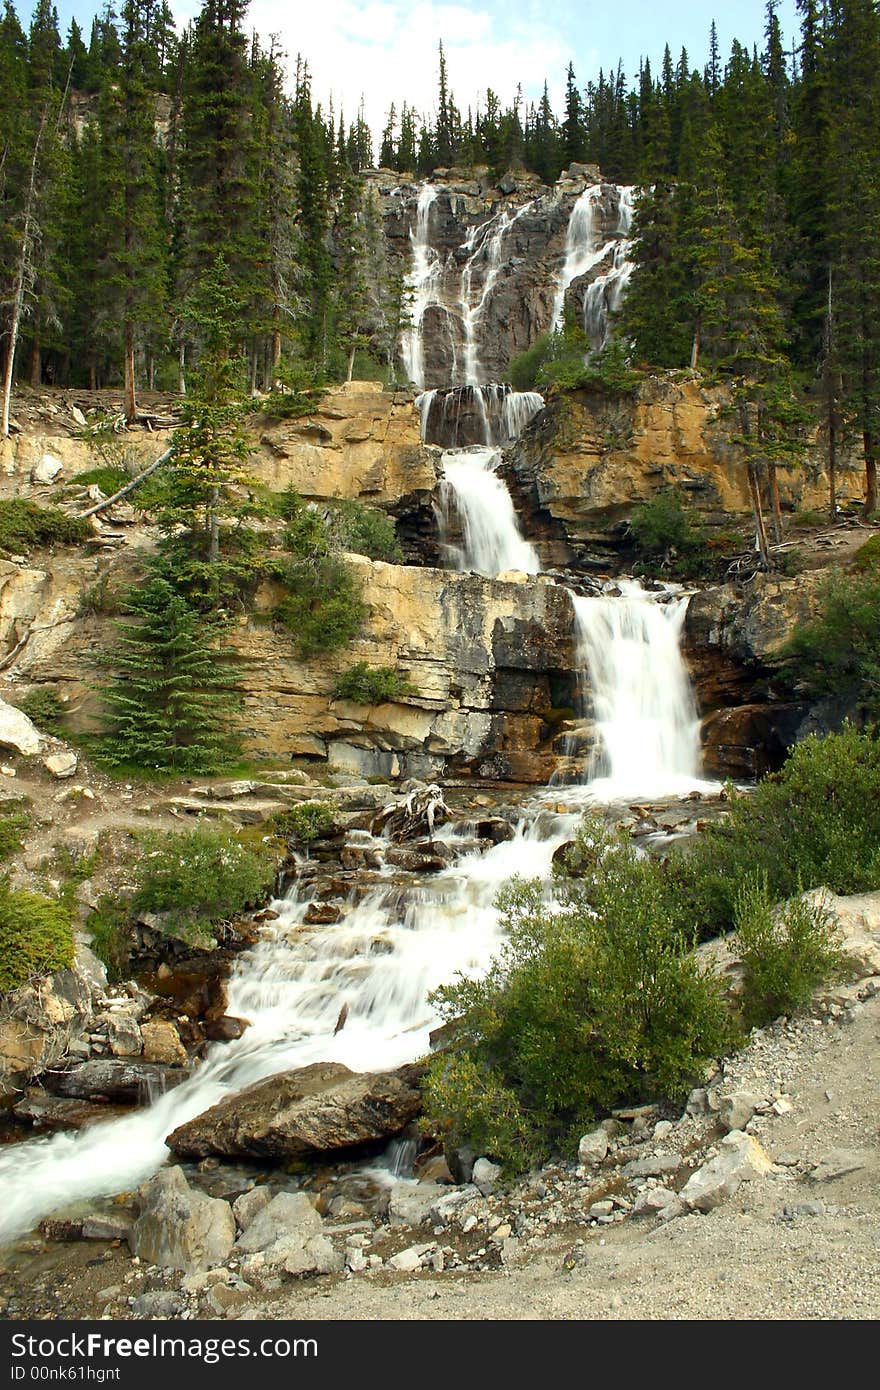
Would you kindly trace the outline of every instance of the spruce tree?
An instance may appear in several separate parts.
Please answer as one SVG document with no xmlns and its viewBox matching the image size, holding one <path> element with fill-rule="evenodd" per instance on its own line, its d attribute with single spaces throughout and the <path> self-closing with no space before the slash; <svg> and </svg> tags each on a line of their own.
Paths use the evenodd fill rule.
<svg viewBox="0 0 880 1390">
<path fill-rule="evenodd" d="M 205 773 L 217 770 L 239 749 L 233 729 L 234 713 L 239 703 L 231 650 L 220 645 L 220 630 L 187 602 L 160 570 L 155 570 L 144 583 L 130 588 L 122 605 L 127 616 L 116 624 L 115 648 L 107 661 L 113 672 L 102 692 L 108 715 L 101 743 L 105 757 L 111 762 L 188 773 Z"/>
</svg>

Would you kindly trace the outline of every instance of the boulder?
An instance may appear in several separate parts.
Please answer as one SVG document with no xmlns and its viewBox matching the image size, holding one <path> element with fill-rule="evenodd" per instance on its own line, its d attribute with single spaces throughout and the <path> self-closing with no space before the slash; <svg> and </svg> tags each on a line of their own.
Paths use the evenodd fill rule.
<svg viewBox="0 0 880 1390">
<path fill-rule="evenodd" d="M 31 1079 L 57 1064 L 80 1037 L 92 1013 L 92 989 L 89 982 L 77 968 L 59 971 L 47 978 L 42 977 L 4 996 L 0 1003 L 0 1094 L 23 1088 Z"/>
<path fill-rule="evenodd" d="M 473 1167 L 472 1181 L 483 1196 L 489 1196 L 494 1192 L 498 1181 L 501 1176 L 502 1170 L 500 1166 L 493 1163 L 484 1156 L 476 1160 Z"/>
<path fill-rule="evenodd" d="M 230 1205 L 221 1199 L 212 1198 L 190 1187 L 181 1168 L 164 1168 L 142 1188 L 140 1194 L 140 1214 L 128 1234 L 132 1253 L 148 1263 L 189 1273 L 221 1264 L 228 1258 L 235 1240 L 235 1222 Z"/>
<path fill-rule="evenodd" d="M 636 1199 L 632 1211 L 632 1217 L 648 1217 L 659 1216 L 664 1220 L 669 1220 L 675 1215 L 681 1215 L 687 1209 L 677 1193 L 664 1187 L 660 1187 L 643 1191 Z"/>
<path fill-rule="evenodd" d="M 581 1137 L 578 1148 L 578 1160 L 582 1165 L 587 1166 L 600 1163 L 607 1155 L 609 1143 L 607 1133 L 602 1129 L 597 1129 Z"/>
<path fill-rule="evenodd" d="M 718 1154 L 695 1172 L 680 1193 L 681 1201 L 690 1210 L 710 1211 L 737 1191 L 742 1182 L 759 1177 L 770 1171 L 773 1162 L 759 1143 L 751 1136 L 741 1131 L 731 1131 L 721 1141 Z"/>
<path fill-rule="evenodd" d="M 446 1189 L 441 1185 L 431 1182 L 414 1183 L 401 1181 L 393 1184 L 388 1204 L 388 1220 L 391 1225 L 416 1226 L 429 1219 L 432 1209 Z"/>
<path fill-rule="evenodd" d="M 274 1194 L 271 1188 L 261 1184 L 239 1195 L 232 1204 L 233 1213 L 239 1229 L 243 1231 L 272 1200 Z"/>
<path fill-rule="evenodd" d="M 225 1099 L 171 1133 L 165 1142 L 179 1156 L 202 1158 L 212 1154 L 228 1157 L 289 1158 L 334 1151 L 394 1136 L 415 1119 L 421 1111 L 420 1066 L 410 1065 L 390 1073 L 354 1073 L 340 1064 L 315 1064 L 297 1071 L 275 1075 Z"/>
<path fill-rule="evenodd" d="M 46 1075 L 43 1079 L 47 1088 L 60 1095 L 82 1099 L 104 1098 L 127 1103 L 141 1103 L 155 1094 L 159 1094 L 182 1081 L 186 1074 L 183 1070 L 146 1062 L 121 1058 L 97 1058 L 79 1064 L 67 1070 Z"/>
<path fill-rule="evenodd" d="M 169 1019 L 153 1019 L 143 1023 L 140 1028 L 143 1044 L 144 1061 L 174 1066 L 185 1065 L 188 1059 L 186 1050 L 182 1043 L 176 1027 Z"/>
<path fill-rule="evenodd" d="M 40 753 L 42 746 L 42 739 L 37 729 L 30 719 L 20 710 L 0 699 L 0 747 L 16 752 L 24 756 L 32 756 Z"/>
<path fill-rule="evenodd" d="M 44 767 L 57 779 L 65 779 L 73 776 L 77 770 L 78 762 L 76 754 L 70 751 L 63 751 L 44 758 Z"/>
<path fill-rule="evenodd" d="M 321 1233 L 323 1220 L 305 1193 L 282 1192 L 273 1197 L 255 1214 L 244 1228 L 236 1243 L 236 1250 L 242 1254 L 251 1254 L 266 1250 L 278 1240 L 297 1241 L 304 1244 L 311 1236 Z"/>
<path fill-rule="evenodd" d="M 761 1098 L 748 1092 L 735 1092 L 721 1098 L 718 1113 L 719 1122 L 729 1131 L 744 1130 L 749 1121 L 754 1117 L 761 1102 Z"/>
<path fill-rule="evenodd" d="M 111 1016 L 108 1023 L 108 1040 L 112 1054 L 116 1057 L 134 1057 L 142 1054 L 143 1046 L 141 1031 L 137 1020 L 129 1012 L 118 1012 Z"/>
<path fill-rule="evenodd" d="M 32 467 L 30 477 L 32 483 L 40 485 L 49 485 L 54 483 L 64 468 L 64 462 L 56 455 L 46 452 L 39 459 Z"/>
</svg>

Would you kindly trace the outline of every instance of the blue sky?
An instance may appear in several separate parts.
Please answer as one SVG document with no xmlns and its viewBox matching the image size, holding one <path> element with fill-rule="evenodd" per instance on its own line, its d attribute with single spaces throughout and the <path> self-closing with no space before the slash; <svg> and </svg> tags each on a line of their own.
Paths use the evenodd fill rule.
<svg viewBox="0 0 880 1390">
<path fill-rule="evenodd" d="M 470 0 L 321 0 L 310 5 L 290 4 L 288 0 L 251 0 L 247 24 L 265 37 L 278 33 L 292 65 L 300 51 L 312 70 L 314 97 L 325 103 L 332 92 L 335 109 L 353 117 L 362 95 L 368 119 L 375 130 L 381 127 L 389 102 L 406 100 L 422 111 L 432 110 L 436 87 L 437 41 L 443 38 L 453 94 L 464 111 L 490 86 L 507 102 L 520 81 L 527 100 L 538 99 L 546 77 L 555 109 L 560 110 L 567 63 L 572 60 L 580 86 L 621 60 L 628 77 L 637 72 L 640 55 L 647 55 L 655 68 L 668 41 L 674 57 L 686 46 L 692 65 L 702 67 L 707 55 L 709 26 L 715 17 L 723 57 L 728 53 L 732 39 L 761 46 L 764 24 L 765 0 L 665 0 L 585 0 Z M 97 5 L 57 0 L 63 33 L 73 14 L 87 33 Z M 787 48 L 797 32 L 795 0 L 780 0 L 779 13 Z M 184 23 L 199 10 L 199 0 L 171 0 L 176 18 Z"/>
</svg>

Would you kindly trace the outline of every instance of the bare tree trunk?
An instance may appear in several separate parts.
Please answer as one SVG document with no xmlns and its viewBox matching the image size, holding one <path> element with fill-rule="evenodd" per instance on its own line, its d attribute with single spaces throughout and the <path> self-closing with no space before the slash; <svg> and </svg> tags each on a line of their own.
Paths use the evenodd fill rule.
<svg viewBox="0 0 880 1390">
<path fill-rule="evenodd" d="M 41 351 L 39 339 L 35 338 L 32 344 L 29 371 L 29 384 L 34 389 L 39 389 L 42 382 L 41 357 Z"/>
<path fill-rule="evenodd" d="M 25 200 L 20 253 L 13 287 L 8 344 L 4 373 L 2 407 L 2 423 L 0 433 L 5 439 L 9 434 L 9 422 L 15 357 L 29 276 L 31 269 L 30 257 L 35 221 L 36 185 L 39 156 L 49 108 L 44 107 L 33 149 L 27 191 Z"/>
<path fill-rule="evenodd" d="M 770 569 L 770 559 L 760 493 L 760 487 L 756 467 L 751 461 L 748 465 L 748 479 L 756 530 L 756 548 L 758 552 L 762 568 Z"/>
<path fill-rule="evenodd" d="M 96 368 L 93 361 L 89 363 L 89 389 L 93 391 L 97 390 L 97 381 Z"/>
<path fill-rule="evenodd" d="M 347 370 L 347 382 L 352 382 L 356 350 L 356 344 L 353 343 L 349 354 Z"/>
<path fill-rule="evenodd" d="M 696 370 L 699 360 L 701 344 L 701 330 L 699 322 L 695 326 L 693 339 L 690 365 L 692 370 Z"/>
<path fill-rule="evenodd" d="M 136 397 L 135 378 L 134 345 L 134 331 L 133 324 L 129 321 L 125 325 L 124 366 L 124 413 L 126 422 L 130 425 L 136 422 L 138 413 Z"/>
<path fill-rule="evenodd" d="M 217 564 L 219 557 L 219 488 L 214 488 L 212 492 L 209 519 L 209 550 L 208 559 L 210 564 Z"/>
<path fill-rule="evenodd" d="M 829 391 L 828 402 L 829 406 L 828 417 L 828 468 L 829 490 L 829 515 L 832 522 L 836 521 L 837 513 L 836 493 L 837 455 L 837 420 L 833 397 Z"/>
<path fill-rule="evenodd" d="M 178 354 L 178 388 L 180 396 L 185 396 L 187 392 L 186 388 L 185 367 L 186 348 L 185 343 L 181 342 Z"/>
<path fill-rule="evenodd" d="M 772 512 L 774 535 L 776 544 L 782 544 L 783 534 L 777 467 L 774 463 L 768 463 L 768 481 Z"/>
<path fill-rule="evenodd" d="M 877 462 L 877 442 L 870 431 L 865 431 L 864 436 L 865 462 L 865 495 L 864 512 L 865 516 L 871 516 L 877 511 L 878 501 Z"/>
<path fill-rule="evenodd" d="M 251 396 L 256 395 L 257 389 L 258 367 L 258 346 L 256 340 L 251 344 L 250 359 L 250 392 Z"/>
<path fill-rule="evenodd" d="M 116 493 L 98 503 L 80 515 L 86 518 L 105 510 L 134 490 L 139 484 L 154 473 L 165 462 L 170 458 L 173 452 L 173 445 L 167 449 L 151 464 Z"/>
</svg>

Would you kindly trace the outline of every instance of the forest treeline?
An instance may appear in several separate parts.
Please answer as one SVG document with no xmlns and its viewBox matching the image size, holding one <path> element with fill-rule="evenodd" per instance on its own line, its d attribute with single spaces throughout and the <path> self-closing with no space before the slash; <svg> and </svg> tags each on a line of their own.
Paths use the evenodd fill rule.
<svg viewBox="0 0 880 1390">
<path fill-rule="evenodd" d="M 750 385 L 738 398 L 743 437 L 756 457 L 785 462 L 806 386 L 820 402 L 834 449 L 845 434 L 865 448 L 867 503 L 876 506 L 876 459 L 880 438 L 880 189 L 880 17 L 876 0 L 798 0 L 800 31 L 786 41 L 770 0 L 761 44 L 721 54 L 713 24 L 704 63 L 666 49 L 657 71 L 646 59 L 631 81 L 619 67 L 582 85 L 569 65 L 563 111 L 554 113 L 546 87 L 539 103 L 503 102 L 490 89 L 481 107 L 461 112 L 451 91 L 442 43 L 433 111 L 421 114 L 405 103 L 391 106 L 377 151 L 361 110 L 353 121 L 314 100 L 304 59 L 289 73 L 274 40 L 266 47 L 245 29 L 247 0 L 206 0 L 194 23 L 178 35 L 166 0 L 131 0 L 93 20 L 87 43 L 75 20 L 63 39 L 51 0 L 38 0 L 28 32 L 6 0 L 0 30 L 0 307 L 3 317 L 4 433 L 13 378 L 84 386 L 126 384 L 126 414 L 136 415 L 138 385 L 181 390 L 200 350 L 199 281 L 221 257 L 236 304 L 237 348 L 251 386 L 343 378 L 362 352 L 366 371 L 391 373 L 407 309 L 404 265 L 389 253 L 376 206 L 364 196 L 359 172 L 376 164 L 420 178 L 448 166 L 530 171 L 549 184 L 572 162 L 595 162 L 609 180 L 640 185 L 634 247 L 637 263 L 622 326 L 635 361 L 662 367 L 698 365 Z"/>
</svg>

